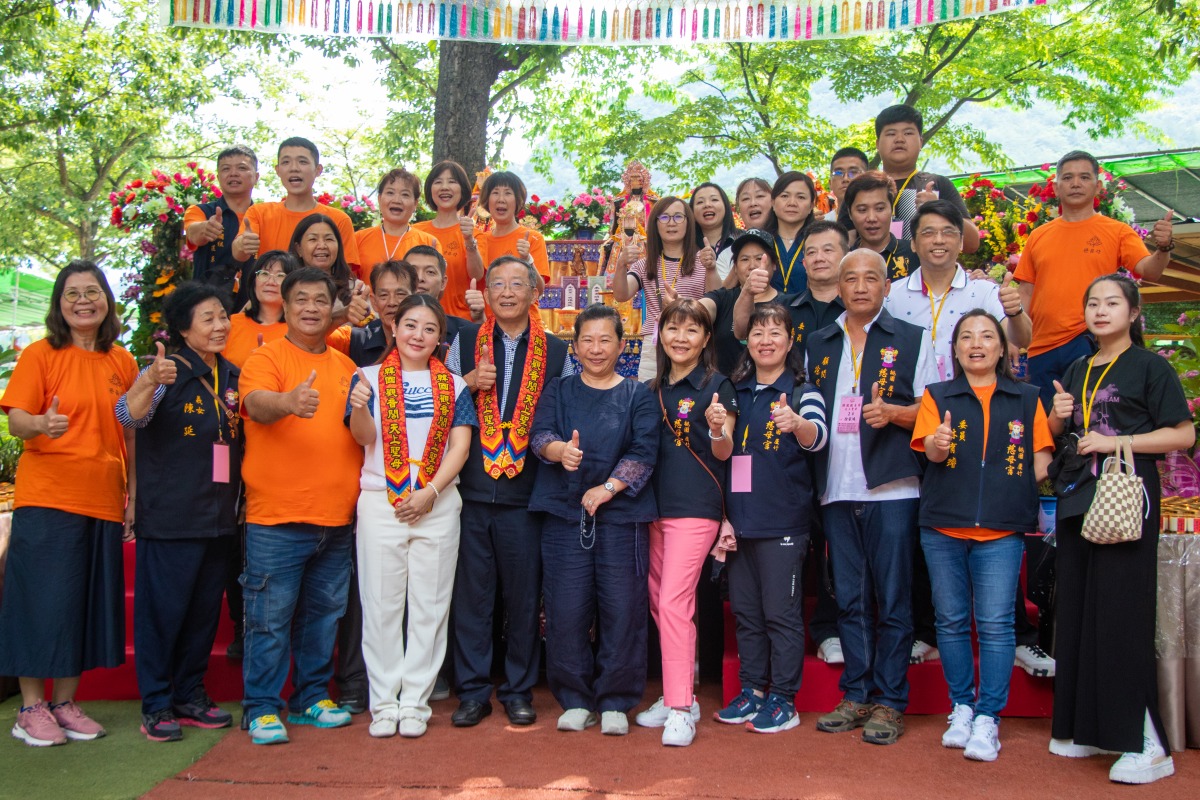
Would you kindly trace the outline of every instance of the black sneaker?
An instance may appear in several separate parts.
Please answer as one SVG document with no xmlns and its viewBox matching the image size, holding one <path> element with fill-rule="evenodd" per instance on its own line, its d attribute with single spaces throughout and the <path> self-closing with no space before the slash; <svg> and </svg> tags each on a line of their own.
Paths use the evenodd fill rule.
<svg viewBox="0 0 1200 800">
<path fill-rule="evenodd" d="M 228 645 L 225 654 L 228 659 L 235 660 L 242 660 L 244 656 L 244 638 L 239 635 L 234 638 Z"/>
<path fill-rule="evenodd" d="M 228 727 L 232 724 L 232 714 L 219 708 L 206 694 L 201 693 L 189 703 L 181 705 L 177 704 L 173 705 L 174 716 L 178 718 L 179 724 L 207 729 L 216 729 Z"/>
<path fill-rule="evenodd" d="M 180 725 L 171 709 L 164 709 L 148 715 L 143 713 L 141 731 L 150 741 L 161 742 L 180 741 L 183 737 Z"/>
</svg>

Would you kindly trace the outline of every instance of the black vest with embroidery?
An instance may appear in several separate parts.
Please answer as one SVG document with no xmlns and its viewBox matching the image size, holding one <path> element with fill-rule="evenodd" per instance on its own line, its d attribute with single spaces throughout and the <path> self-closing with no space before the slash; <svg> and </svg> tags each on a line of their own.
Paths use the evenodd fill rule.
<svg viewBox="0 0 1200 800">
<path fill-rule="evenodd" d="M 193 279 L 220 287 L 231 292 L 236 278 L 243 265 L 232 258 L 232 243 L 239 231 L 239 220 L 237 214 L 229 207 L 224 198 L 220 198 L 215 201 L 198 205 L 207 219 L 211 218 L 219 207 L 222 211 L 223 236 L 195 250 L 193 254 Z"/>
</svg>

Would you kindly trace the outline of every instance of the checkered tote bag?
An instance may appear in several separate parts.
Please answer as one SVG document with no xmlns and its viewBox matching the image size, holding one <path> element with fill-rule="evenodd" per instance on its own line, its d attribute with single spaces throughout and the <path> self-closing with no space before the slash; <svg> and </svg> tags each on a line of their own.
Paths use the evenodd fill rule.
<svg viewBox="0 0 1200 800">
<path fill-rule="evenodd" d="M 1093 501 L 1084 518 L 1082 529 L 1082 537 L 1095 544 L 1109 544 L 1135 541 L 1141 538 L 1144 503 L 1144 488 L 1142 479 L 1135 473 L 1131 437 L 1118 437 L 1119 443 L 1117 452 L 1105 460 L 1103 470 L 1098 480 Z"/>
</svg>

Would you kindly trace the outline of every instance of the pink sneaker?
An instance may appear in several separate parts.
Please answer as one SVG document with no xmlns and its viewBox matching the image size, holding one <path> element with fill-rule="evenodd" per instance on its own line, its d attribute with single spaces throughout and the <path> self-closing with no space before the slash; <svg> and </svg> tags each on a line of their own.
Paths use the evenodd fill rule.
<svg viewBox="0 0 1200 800">
<path fill-rule="evenodd" d="M 16 723 L 11 732 L 13 737 L 23 741 L 29 746 L 42 747 L 67 744 L 67 737 L 47 705 L 43 700 L 30 708 L 19 711 Z"/>
<path fill-rule="evenodd" d="M 106 732 L 104 728 L 86 715 L 74 701 L 68 701 L 62 704 L 52 705 L 50 709 L 58 724 L 69 739 L 76 740 L 92 740 L 105 736 Z"/>
</svg>

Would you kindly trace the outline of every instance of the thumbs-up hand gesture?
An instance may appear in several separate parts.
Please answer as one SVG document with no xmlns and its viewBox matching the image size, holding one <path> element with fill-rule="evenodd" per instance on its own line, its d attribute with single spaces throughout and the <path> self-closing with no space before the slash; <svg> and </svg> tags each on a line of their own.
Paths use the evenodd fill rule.
<svg viewBox="0 0 1200 800">
<path fill-rule="evenodd" d="M 471 278 L 469 287 L 465 293 L 465 301 L 473 320 L 483 320 L 485 313 L 485 300 L 483 292 L 478 289 L 478 283 L 477 279 Z"/>
<path fill-rule="evenodd" d="M 361 368 L 357 368 L 356 373 L 358 379 L 350 393 L 348 400 L 350 405 L 354 409 L 366 409 L 370 401 L 373 394 L 373 390 L 370 383 L 367 379 Z"/>
<path fill-rule="evenodd" d="M 917 193 L 914 204 L 918 207 L 928 202 L 939 199 L 939 193 L 936 187 L 936 182 L 931 180 L 927 182 L 922 190 Z"/>
<path fill-rule="evenodd" d="M 480 349 L 480 359 L 475 371 L 476 389 L 480 391 L 490 391 L 496 386 L 497 370 L 489 347 L 485 346 Z"/>
<path fill-rule="evenodd" d="M 223 237 L 224 233 L 223 220 L 223 208 L 217 207 L 212 217 L 208 218 L 201 229 L 200 235 L 203 240 L 202 244 L 207 244 Z"/>
<path fill-rule="evenodd" d="M 160 341 L 156 343 L 156 355 L 148 371 L 149 378 L 157 385 L 171 385 L 175 383 L 177 375 L 176 362 L 166 357 L 164 344 Z"/>
<path fill-rule="evenodd" d="M 944 416 L 943 422 L 935 431 L 933 435 L 933 441 L 935 446 L 939 451 L 948 452 L 950 447 L 954 440 L 954 433 L 951 420 L 951 414 L 948 410 Z"/>
<path fill-rule="evenodd" d="M 301 418 L 313 418 L 319 406 L 319 391 L 312 387 L 318 375 L 314 369 L 306 380 L 300 384 L 289 393 L 292 414 Z"/>
<path fill-rule="evenodd" d="M 579 446 L 579 435 L 577 430 L 573 430 L 570 441 L 565 442 L 560 461 L 564 469 L 568 471 L 576 471 L 579 467 L 582 461 L 583 453 Z"/>
<path fill-rule="evenodd" d="M 47 410 L 41 417 L 41 429 L 43 434 L 52 439 L 57 439 L 66 433 L 68 429 L 68 416 L 59 413 L 59 397 L 54 395 Z"/>
<path fill-rule="evenodd" d="M 474 240 L 475 222 L 473 218 L 469 216 L 460 215 L 458 217 L 458 223 L 464 240 L 469 247 L 473 244 Z"/>
<path fill-rule="evenodd" d="M 1019 289 L 1013 279 L 1013 275 L 1010 271 L 1006 271 L 1000 284 L 999 297 L 1005 314 L 1010 317 L 1017 316 L 1024 311 Z"/>
<path fill-rule="evenodd" d="M 645 248 L 643 240 L 640 236 L 636 236 L 627 242 L 622 248 L 620 255 L 620 260 L 626 268 L 645 257 Z"/>
<path fill-rule="evenodd" d="M 517 253 L 519 258 L 527 260 L 530 253 L 529 232 L 528 227 L 522 231 L 521 237 L 518 240 L 516 245 Z"/>
<path fill-rule="evenodd" d="M 770 274 L 768 270 L 760 266 L 752 269 L 747 278 L 745 290 L 753 297 L 756 298 L 768 289 L 770 281 Z"/>
<path fill-rule="evenodd" d="M 347 312 L 347 319 L 353 327 L 360 327 L 365 324 L 370 317 L 371 313 L 368 299 L 369 293 L 367 283 L 355 279 Z"/>
<path fill-rule="evenodd" d="M 706 236 L 703 240 L 704 247 L 698 253 L 698 260 L 707 272 L 716 268 L 716 253 Z"/>
<path fill-rule="evenodd" d="M 781 393 L 779 401 L 772 410 L 772 418 L 776 426 L 781 432 L 790 433 L 795 433 L 803 420 L 791 407 L 786 393 Z"/>
<path fill-rule="evenodd" d="M 1173 242 L 1173 229 L 1172 220 L 1174 216 L 1174 210 L 1169 208 L 1162 219 L 1155 222 L 1151 232 L 1151 238 L 1155 246 L 1160 250 L 1169 250 Z"/>
<path fill-rule="evenodd" d="M 727 411 L 724 406 L 720 402 L 718 393 L 714 392 L 709 406 L 705 413 L 706 420 L 709 426 L 710 432 L 710 436 L 720 438 L 724 435 L 724 427 L 727 417 Z"/>
<path fill-rule="evenodd" d="M 890 421 L 891 417 L 888 404 L 883 401 L 880 389 L 879 383 L 875 382 L 872 386 L 872 397 L 871 402 L 863 405 L 862 417 L 870 426 L 877 429 L 885 427 Z"/>
<path fill-rule="evenodd" d="M 1055 391 L 1052 401 L 1052 413 L 1059 418 L 1064 420 L 1068 420 L 1072 417 L 1074 410 L 1074 399 L 1072 395 L 1066 391 L 1060 382 L 1056 380 L 1053 383 Z"/>
<path fill-rule="evenodd" d="M 244 230 L 234 241 L 232 247 L 234 258 L 239 261 L 244 261 L 257 254 L 260 246 L 260 238 L 258 234 L 254 232 L 248 220 L 244 224 Z"/>
</svg>

